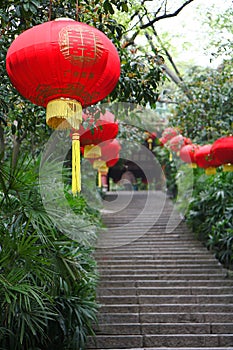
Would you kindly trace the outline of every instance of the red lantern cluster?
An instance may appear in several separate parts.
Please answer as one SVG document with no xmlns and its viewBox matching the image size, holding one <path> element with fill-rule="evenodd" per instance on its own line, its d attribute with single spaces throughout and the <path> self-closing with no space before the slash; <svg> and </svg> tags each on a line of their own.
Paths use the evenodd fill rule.
<svg viewBox="0 0 233 350">
<path fill-rule="evenodd" d="M 97 159 L 89 159 L 92 164 L 94 169 L 98 170 L 98 186 L 100 187 L 102 186 L 102 182 L 101 180 L 103 175 L 107 175 L 108 173 L 108 169 L 113 166 L 118 162 L 119 158 L 119 154 L 121 147 L 118 140 L 114 139 L 115 140 L 110 140 L 100 143 L 99 145 L 101 149 L 101 155 L 102 156 Z"/>
<path fill-rule="evenodd" d="M 190 139 L 185 137 L 180 134 L 176 128 L 166 128 L 162 134 L 160 141 L 162 145 L 166 145 L 170 150 L 177 153 L 184 162 L 189 164 L 190 167 L 199 167 L 204 169 L 207 175 L 216 174 L 216 168 L 223 165 L 223 171 L 233 171 L 233 135 L 229 136 L 223 137 L 217 140 L 212 144 L 200 146 L 192 143 Z"/>
</svg>

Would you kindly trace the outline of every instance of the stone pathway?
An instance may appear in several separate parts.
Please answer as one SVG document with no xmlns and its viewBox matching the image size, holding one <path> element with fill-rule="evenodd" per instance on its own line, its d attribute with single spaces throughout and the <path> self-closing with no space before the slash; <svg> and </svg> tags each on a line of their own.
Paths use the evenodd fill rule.
<svg viewBox="0 0 233 350">
<path fill-rule="evenodd" d="M 98 300 L 101 305 L 99 313 L 99 324 L 96 328 L 96 337 L 89 339 L 87 349 L 160 349 L 181 350 L 219 349 L 233 349 L 233 280 L 226 278 L 226 272 L 212 255 L 201 243 L 197 241 L 177 213 L 173 211 L 173 203 L 161 192 L 119 192 L 119 196 L 110 193 L 106 198 L 103 214 L 103 220 L 107 227 L 99 236 L 97 248 L 95 253 L 100 274 L 100 280 L 98 288 Z"/>
</svg>

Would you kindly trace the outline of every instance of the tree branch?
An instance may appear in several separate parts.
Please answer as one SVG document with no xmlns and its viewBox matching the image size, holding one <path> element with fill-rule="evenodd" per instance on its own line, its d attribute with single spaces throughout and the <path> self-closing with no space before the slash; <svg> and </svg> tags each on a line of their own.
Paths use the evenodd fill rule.
<svg viewBox="0 0 233 350">
<path fill-rule="evenodd" d="M 174 17 L 178 15 L 187 5 L 194 1 L 195 0 L 188 0 L 179 8 L 173 13 L 167 14 L 165 11 L 164 15 L 163 15 L 156 17 L 152 20 L 151 20 L 147 23 L 140 26 L 140 29 L 145 29 L 151 26 L 156 22 L 163 19 L 168 18 Z"/>
</svg>

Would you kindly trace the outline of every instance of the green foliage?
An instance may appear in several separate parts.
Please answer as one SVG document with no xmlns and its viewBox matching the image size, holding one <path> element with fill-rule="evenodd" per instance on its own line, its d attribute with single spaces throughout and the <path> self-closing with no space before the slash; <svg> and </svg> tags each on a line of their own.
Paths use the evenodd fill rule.
<svg viewBox="0 0 233 350">
<path fill-rule="evenodd" d="M 158 146 L 153 149 L 153 153 L 154 153 L 157 160 L 158 160 L 161 167 L 164 173 L 164 175 L 166 179 L 166 186 L 168 193 L 168 194 L 171 198 L 175 198 L 177 194 L 177 184 L 176 182 L 177 168 L 174 161 L 170 159 L 171 155 L 169 151 L 166 147 L 160 147 Z"/>
<path fill-rule="evenodd" d="M 232 80 L 233 76 L 232 65 L 232 61 L 227 61 L 217 69 L 205 69 L 193 68 L 189 73 L 186 84 L 189 98 L 179 95 L 177 100 L 178 104 L 175 111 L 175 115 L 171 122 L 174 126 L 178 126 L 182 130 L 183 134 L 189 137 L 194 141 L 201 143 L 210 143 L 219 137 L 230 133 L 233 129 L 233 122 L 232 103 L 233 97 Z"/>
<path fill-rule="evenodd" d="M 233 173 L 225 173 L 219 170 L 216 176 L 208 176 L 201 174 L 197 175 L 194 187 L 194 195 L 190 202 L 187 218 L 188 223 L 197 234 L 200 239 L 206 242 L 207 246 L 215 252 L 218 259 L 228 268 L 232 268 L 233 256 L 233 199 L 232 195 Z"/>
<path fill-rule="evenodd" d="M 0 281 L 0 302 L 1 306 L 0 319 L 0 342 L 2 350 L 51 349 L 83 349 L 87 335 L 93 333 L 92 326 L 95 321 L 97 306 L 95 302 L 96 273 L 95 268 L 95 263 L 91 255 L 93 250 L 91 247 L 83 245 L 70 239 L 57 229 L 44 209 L 39 193 L 38 180 L 38 165 L 26 158 L 18 163 L 13 170 L 9 163 L 1 164 L 0 169 L 0 263 L 1 276 Z M 86 217 L 87 222 L 93 221 L 93 212 L 89 211 L 83 198 L 73 198 L 70 204 L 77 217 Z"/>
</svg>

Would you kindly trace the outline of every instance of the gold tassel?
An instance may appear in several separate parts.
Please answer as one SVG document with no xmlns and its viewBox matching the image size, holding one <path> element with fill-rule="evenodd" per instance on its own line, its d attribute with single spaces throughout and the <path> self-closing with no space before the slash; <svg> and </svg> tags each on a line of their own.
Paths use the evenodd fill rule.
<svg viewBox="0 0 233 350">
<path fill-rule="evenodd" d="M 192 169 L 197 168 L 197 164 L 195 163 L 188 163 L 188 167 L 190 168 L 194 168 Z"/>
<path fill-rule="evenodd" d="M 74 128 L 72 129 L 78 130 L 80 125 L 82 121 L 82 107 L 81 103 L 76 100 L 67 98 L 60 98 L 49 101 L 46 108 L 46 119 L 47 125 L 54 129 L 61 129 L 59 130 L 69 129 Z M 80 157 L 80 141 L 79 134 L 75 131 L 72 136 L 72 192 L 74 196 L 81 191 L 81 180 Z"/>
<path fill-rule="evenodd" d="M 169 161 L 172 161 L 173 159 L 172 153 L 170 151 L 169 156 Z"/>
<path fill-rule="evenodd" d="M 67 98 L 60 98 L 49 101 L 47 105 L 46 112 L 46 121 L 49 126 L 54 129 L 68 129 L 73 128 L 77 130 L 79 129 L 79 126 L 82 121 L 82 107 L 79 101 Z"/>
<path fill-rule="evenodd" d="M 91 144 L 93 145 L 86 145 L 84 148 L 84 158 L 90 158 L 94 159 L 102 157 L 101 156 L 101 147 L 97 145 Z"/>
<path fill-rule="evenodd" d="M 152 146 L 153 140 L 154 139 L 151 138 L 147 139 L 148 145 L 149 150 L 152 150 Z"/>
<path fill-rule="evenodd" d="M 209 167 L 205 169 L 205 174 L 208 175 L 215 175 L 216 173 L 216 168 L 214 167 Z"/>
<path fill-rule="evenodd" d="M 98 171 L 98 187 L 101 188 L 102 186 L 102 175 L 100 171 Z"/>
<path fill-rule="evenodd" d="M 74 196 L 78 194 L 76 193 L 81 191 L 81 178 L 80 159 L 80 138 L 78 133 L 76 132 L 74 132 L 72 136 L 72 192 Z"/>
<path fill-rule="evenodd" d="M 95 160 L 93 163 L 93 168 L 98 170 L 98 169 L 103 167 L 106 166 L 106 162 L 102 160 Z"/>
<path fill-rule="evenodd" d="M 223 167 L 223 172 L 233 172 L 233 164 L 229 163 L 230 164 L 224 164 Z"/>
</svg>

